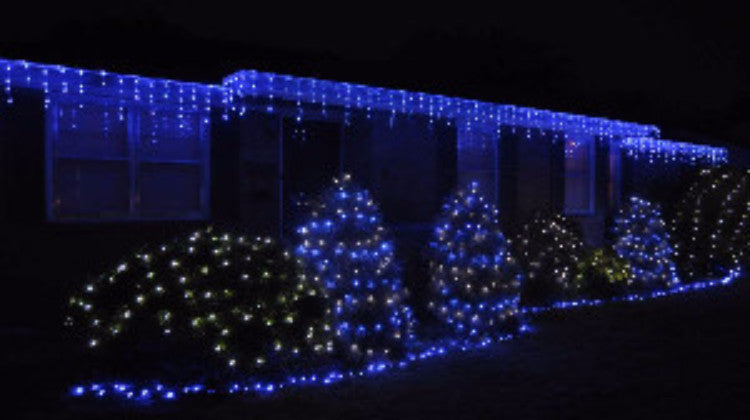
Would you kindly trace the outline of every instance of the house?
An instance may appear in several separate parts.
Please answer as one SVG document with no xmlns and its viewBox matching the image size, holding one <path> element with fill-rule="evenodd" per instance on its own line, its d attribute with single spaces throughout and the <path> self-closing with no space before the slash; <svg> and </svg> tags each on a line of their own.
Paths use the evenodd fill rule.
<svg viewBox="0 0 750 420">
<path fill-rule="evenodd" d="M 335 176 L 346 171 L 374 194 L 388 223 L 403 237 L 419 237 L 438 212 L 442 198 L 457 185 L 477 179 L 488 198 L 498 205 L 503 225 L 511 231 L 539 209 L 553 209 L 579 220 L 587 243 L 600 244 L 604 239 L 607 218 L 623 198 L 635 193 L 668 204 L 680 192 L 685 175 L 700 167 L 730 163 L 731 157 L 725 148 L 663 140 L 656 126 L 422 93 L 244 70 L 226 77 L 220 85 L 182 82 L 12 60 L 0 59 L 0 217 L 3 227 L 3 274 L 27 279 L 26 284 L 52 292 L 53 286 L 38 286 L 38 276 L 80 277 L 81 258 L 87 260 L 88 274 L 107 266 L 126 250 L 150 240 L 163 239 L 189 226 L 205 223 L 240 226 L 249 232 L 287 236 L 313 196 Z"/>
</svg>

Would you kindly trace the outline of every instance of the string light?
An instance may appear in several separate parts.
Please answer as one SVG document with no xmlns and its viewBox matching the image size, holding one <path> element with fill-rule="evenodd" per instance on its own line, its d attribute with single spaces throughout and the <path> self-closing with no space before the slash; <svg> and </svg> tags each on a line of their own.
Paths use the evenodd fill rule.
<svg viewBox="0 0 750 420">
<path fill-rule="evenodd" d="M 610 138 L 617 136 L 626 137 L 659 137 L 659 129 L 652 125 L 646 125 L 510 105 L 497 104 L 468 99 L 401 90 L 372 87 L 365 85 L 247 70 L 240 71 L 225 78 L 223 84 L 227 89 L 229 107 L 234 111 L 244 113 L 246 99 L 258 100 L 263 99 L 272 104 L 274 99 L 316 105 L 323 107 L 339 106 L 345 109 L 359 109 L 367 112 L 382 111 L 392 114 L 423 115 L 434 121 L 438 119 L 455 120 L 470 130 L 472 126 L 483 125 L 499 126 L 506 125 L 525 128 L 581 133 Z"/>
<path fill-rule="evenodd" d="M 78 101 L 84 98 L 110 98 L 118 104 L 142 104 L 153 109 L 156 105 L 176 105 L 183 111 L 187 109 L 208 111 L 212 107 L 217 107 L 223 104 L 225 99 L 225 90 L 222 86 L 178 81 L 112 73 L 101 70 L 90 70 L 71 68 L 63 66 L 34 63 L 22 60 L 11 60 L 0 58 L 0 71 L 4 71 L 4 95 L 8 104 L 13 104 L 13 90 L 23 88 L 40 90 L 44 92 L 46 106 L 53 95 L 75 95 Z M 181 111 L 177 118 L 181 119 L 190 114 Z"/>
<path fill-rule="evenodd" d="M 633 280 L 632 270 L 627 261 L 620 257 L 612 251 L 605 248 L 600 248 L 589 253 L 578 265 L 576 274 L 573 280 L 575 294 L 586 299 L 592 299 L 612 298 L 623 295 L 632 284 Z"/>
<path fill-rule="evenodd" d="M 413 337 L 413 317 L 410 309 L 405 303 L 407 292 L 402 284 L 398 265 L 395 260 L 393 243 L 384 227 L 377 207 L 367 191 L 355 186 L 349 174 L 334 180 L 334 185 L 323 192 L 306 222 L 297 229 L 298 240 L 295 250 L 296 254 L 303 262 L 308 280 L 323 288 L 329 306 L 327 312 L 338 348 L 337 352 L 350 361 L 391 360 L 404 350 L 405 346 Z M 327 347 L 333 352 L 335 344 L 328 342 Z"/>
<path fill-rule="evenodd" d="M 668 288 L 679 283 L 676 267 L 672 259 L 674 253 L 666 225 L 657 206 L 643 199 L 632 196 L 619 212 L 615 220 L 614 229 L 615 241 L 613 248 L 617 255 L 627 261 L 631 271 L 631 286 L 650 288 Z"/>
<path fill-rule="evenodd" d="M 510 251 L 510 243 L 500 231 L 496 208 L 487 202 L 481 194 L 478 182 L 471 182 L 466 190 L 460 190 L 446 200 L 435 228 L 432 240 L 429 245 L 431 253 L 430 263 L 431 283 L 434 297 L 428 306 L 438 318 L 452 329 L 458 336 L 476 340 L 517 325 L 519 291 L 523 276 Z"/>
<path fill-rule="evenodd" d="M 727 168 L 711 168 L 702 170 L 676 207 L 675 217 L 672 222 L 672 234 L 676 239 L 675 252 L 680 272 L 686 281 L 695 281 L 702 278 L 716 276 L 734 266 L 747 264 L 748 248 L 750 241 L 750 170 L 739 171 Z"/>
<path fill-rule="evenodd" d="M 728 163 L 728 149 L 721 147 L 713 147 L 711 146 L 644 137 L 627 137 L 620 142 L 621 148 L 626 151 L 626 156 L 632 157 L 636 159 L 645 159 L 652 163 L 657 160 L 661 160 L 667 162 L 677 162 L 695 165 L 701 165 L 718 166 Z"/>
<path fill-rule="evenodd" d="M 540 215 L 524 226 L 514 242 L 515 254 L 526 276 L 521 288 L 521 304 L 525 306 L 547 304 L 570 296 L 574 291 L 573 280 L 584 250 L 583 244 L 573 223 L 559 213 L 548 216 Z"/>
<path fill-rule="evenodd" d="M 143 250 L 84 287 L 83 292 L 69 299 L 73 311 L 66 324 L 74 327 L 90 347 L 99 349 L 121 343 L 125 335 L 139 341 L 154 339 L 147 333 L 155 329 L 162 333 L 158 340 L 170 345 L 175 340 L 180 345 L 188 343 L 200 351 L 197 357 L 222 360 L 221 366 L 243 373 L 302 362 L 317 356 L 314 349 L 321 349 L 329 334 L 323 320 L 323 292 L 302 277 L 299 263 L 269 238 L 253 238 L 215 233 L 211 228 L 192 233 L 185 241 L 176 241 L 153 250 Z"/>
<path fill-rule="evenodd" d="M 184 385 L 167 385 L 161 381 L 138 384 L 119 382 L 96 382 L 85 385 L 76 385 L 70 388 L 70 396 L 78 398 L 116 399 L 137 402 L 167 401 L 174 400 L 179 396 L 229 394 L 237 394 L 265 396 L 296 388 L 315 386 L 329 386 L 346 380 L 377 375 L 396 369 L 405 369 L 418 362 L 455 353 L 483 349 L 497 343 L 502 343 L 531 330 L 528 326 L 522 325 L 517 334 L 507 334 L 494 337 L 489 337 L 477 342 L 468 342 L 462 339 L 442 339 L 434 341 L 414 342 L 412 346 L 414 350 L 398 361 L 386 361 L 371 363 L 360 369 L 323 371 L 319 373 L 292 374 L 280 381 L 263 381 L 251 379 L 233 382 L 221 387 L 210 387 L 200 383 L 192 383 Z M 551 305 L 522 308 L 523 312 L 530 315 L 559 310 L 568 310 L 583 307 L 598 306 L 611 302 L 641 302 L 670 296 L 695 292 L 729 285 L 741 275 L 740 269 L 731 270 L 724 278 L 685 285 L 679 285 L 667 290 L 643 291 L 608 299 L 584 299 L 558 302 Z"/>
<path fill-rule="evenodd" d="M 210 110 L 224 108 L 222 120 L 228 120 L 231 115 L 245 117 L 249 107 L 274 112 L 274 102 L 289 101 L 296 104 L 298 121 L 304 118 L 304 106 L 319 106 L 325 115 L 327 107 L 342 107 L 345 111 L 345 122 L 349 121 L 350 109 L 362 110 L 369 117 L 374 110 L 390 113 L 391 124 L 397 114 L 408 115 L 417 114 L 427 116 L 431 122 L 442 120 L 451 126 L 453 121 L 467 132 L 480 125 L 484 131 L 500 130 L 504 126 L 525 129 L 527 138 L 533 129 L 563 132 L 563 137 L 584 134 L 619 142 L 630 156 L 646 156 L 651 163 L 657 157 L 691 163 L 705 163 L 716 165 L 728 162 L 727 149 L 658 139 L 661 130 L 654 126 L 552 111 L 402 90 L 387 89 L 356 84 L 269 73 L 252 70 L 240 71 L 225 78 L 222 85 L 194 83 L 89 70 L 0 58 L 3 86 L 1 93 L 8 105 L 13 105 L 13 89 L 29 88 L 43 91 L 45 110 L 54 95 L 75 95 L 78 101 L 88 98 L 110 98 L 118 105 L 120 121 L 124 120 L 126 106 L 141 104 L 152 112 L 160 105 L 176 106 L 178 110 L 174 126 L 180 129 L 193 125 L 182 122 L 187 117 L 199 112 L 204 123 L 210 123 Z"/>
</svg>

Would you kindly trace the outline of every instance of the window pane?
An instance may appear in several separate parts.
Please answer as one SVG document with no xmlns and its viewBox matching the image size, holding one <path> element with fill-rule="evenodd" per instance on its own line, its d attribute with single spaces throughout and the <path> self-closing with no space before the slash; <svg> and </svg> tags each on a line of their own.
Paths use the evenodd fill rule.
<svg viewBox="0 0 750 420">
<path fill-rule="evenodd" d="M 58 108 L 57 127 L 58 131 L 56 149 L 58 155 L 70 157 L 107 158 L 125 158 L 128 154 L 127 121 L 125 110 L 119 107 L 104 104 L 86 103 L 61 103 Z"/>
<path fill-rule="evenodd" d="M 201 156 L 201 116 L 197 113 L 180 113 L 176 110 L 168 109 L 157 110 L 153 109 L 140 111 L 140 143 L 139 156 L 141 160 L 169 161 L 174 160 L 198 160 Z"/>
<path fill-rule="evenodd" d="M 127 162 L 109 162 L 74 160 L 63 159 L 58 161 L 54 172 L 55 176 L 53 204 L 53 211 L 56 216 L 63 219 L 70 218 L 101 218 L 114 217 L 121 218 L 127 215 L 129 211 L 129 170 Z"/>
<path fill-rule="evenodd" d="M 140 165 L 139 175 L 140 211 L 142 217 L 151 218 L 196 218 L 201 216 L 201 167 L 197 165 L 165 164 L 157 164 L 145 163 Z"/>
<path fill-rule="evenodd" d="M 206 145 L 208 132 L 204 127 L 205 114 L 195 112 L 181 113 L 175 108 L 150 108 L 144 104 L 112 102 L 106 99 L 83 96 L 74 98 L 64 97 L 50 105 L 47 123 L 49 148 L 52 152 L 48 176 L 49 192 L 48 214 L 53 219 L 64 220 L 195 219 L 207 216 L 207 178 L 208 155 Z"/>
</svg>

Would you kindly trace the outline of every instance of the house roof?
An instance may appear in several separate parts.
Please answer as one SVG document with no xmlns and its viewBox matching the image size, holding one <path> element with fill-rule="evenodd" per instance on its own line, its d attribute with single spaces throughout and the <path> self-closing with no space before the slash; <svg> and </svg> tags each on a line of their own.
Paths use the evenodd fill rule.
<svg viewBox="0 0 750 420">
<path fill-rule="evenodd" d="M 525 107 L 397 89 L 392 89 L 342 82 L 248 70 L 243 70 L 224 78 L 223 84 L 229 91 L 229 105 L 242 112 L 243 97 L 267 97 L 302 103 L 318 104 L 322 106 L 337 106 L 354 109 L 390 112 L 396 114 L 418 114 L 438 119 L 442 118 L 455 119 L 467 125 L 491 124 L 507 125 L 575 133 L 585 133 L 598 136 L 609 137 L 619 136 L 652 137 L 658 138 L 660 133 L 658 126 Z"/>
</svg>

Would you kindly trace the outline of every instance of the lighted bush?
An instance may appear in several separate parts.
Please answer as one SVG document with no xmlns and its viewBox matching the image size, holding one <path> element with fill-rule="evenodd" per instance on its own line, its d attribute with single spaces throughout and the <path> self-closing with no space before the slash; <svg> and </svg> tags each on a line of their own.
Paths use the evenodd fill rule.
<svg viewBox="0 0 750 420">
<path fill-rule="evenodd" d="M 467 189 L 458 191 L 447 199 L 437 221 L 430 247 L 430 268 L 433 297 L 429 307 L 437 317 L 460 337 L 480 339 L 496 333 L 514 330 L 518 324 L 517 319 L 520 287 L 523 277 L 519 266 L 511 255 L 509 242 L 501 232 L 497 218 L 497 210 L 480 195 L 478 183 L 471 183 Z"/>
<path fill-rule="evenodd" d="M 186 360 L 210 371 L 255 372 L 294 364 L 324 350 L 327 334 L 324 329 L 322 293 L 315 285 L 304 281 L 298 263 L 269 238 L 250 238 L 214 233 L 211 228 L 190 234 L 187 238 L 157 247 L 144 249 L 125 259 L 113 270 L 86 285 L 82 293 L 70 298 L 72 312 L 68 321 L 92 349 L 113 350 L 117 354 L 124 355 L 147 348 L 155 348 L 159 360 Z"/>
<path fill-rule="evenodd" d="M 334 185 L 322 193 L 317 202 L 312 205 L 312 212 L 308 220 L 297 229 L 298 241 L 295 252 L 304 262 L 307 279 L 324 289 L 328 304 L 327 315 L 331 321 L 336 343 L 333 353 L 351 362 L 365 362 L 370 360 L 395 359 L 402 355 L 413 333 L 413 315 L 405 300 L 408 292 L 402 284 L 399 267 L 394 256 L 394 245 L 383 225 L 378 209 L 367 191 L 356 186 L 348 174 L 342 178 L 334 180 Z"/>
<path fill-rule="evenodd" d="M 572 297 L 574 292 L 573 281 L 578 264 L 582 261 L 584 249 L 576 226 L 561 214 L 540 215 L 524 226 L 514 242 L 515 254 L 526 276 L 521 289 L 521 305 L 544 305 Z"/>
<path fill-rule="evenodd" d="M 657 206 L 643 199 L 636 197 L 631 197 L 621 209 L 615 219 L 614 231 L 615 241 L 613 248 L 616 254 L 625 260 L 631 268 L 631 286 L 637 288 L 654 289 L 671 287 L 679 282 L 675 265 L 672 259 L 674 255 L 666 225 Z"/>
<path fill-rule="evenodd" d="M 595 299 L 608 298 L 625 294 L 632 281 L 632 275 L 630 267 L 626 261 L 607 249 L 597 249 L 587 255 L 577 266 L 576 274 L 573 279 L 573 286 L 577 295 L 584 298 Z"/>
<path fill-rule="evenodd" d="M 748 266 L 750 234 L 750 170 L 740 171 L 725 168 L 703 169 L 698 178 L 686 192 L 677 207 L 672 224 L 672 233 L 675 240 L 675 258 L 682 277 L 686 281 L 700 281 L 709 278 L 720 278 L 739 265 Z"/>
</svg>

